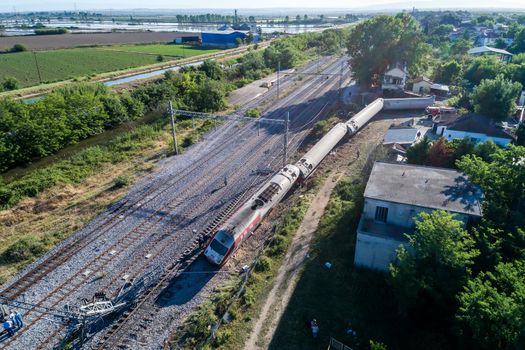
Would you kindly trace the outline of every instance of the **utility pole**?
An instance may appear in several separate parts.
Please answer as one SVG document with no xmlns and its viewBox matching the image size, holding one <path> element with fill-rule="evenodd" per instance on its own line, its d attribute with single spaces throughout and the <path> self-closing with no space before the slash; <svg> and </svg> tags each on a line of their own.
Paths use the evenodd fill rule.
<svg viewBox="0 0 525 350">
<path fill-rule="evenodd" d="M 341 100 L 342 94 L 343 78 L 344 66 L 344 62 L 345 61 L 341 62 L 341 67 L 339 83 L 339 97 Z"/>
<path fill-rule="evenodd" d="M 278 62 L 277 79 L 277 97 L 279 100 L 280 96 L 280 61 Z"/>
<path fill-rule="evenodd" d="M 284 134 L 284 140 L 283 161 L 283 167 L 287 165 L 288 147 L 288 142 L 289 122 L 289 112 L 287 112 L 286 115 L 284 129 L 285 127 Z"/>
<path fill-rule="evenodd" d="M 173 140 L 174 144 L 174 148 L 175 154 L 178 154 L 178 150 L 177 141 L 175 124 L 174 117 L 174 112 L 173 108 L 172 101 L 169 101 L 168 106 L 168 112 L 170 116 L 171 125 Z"/>
<path fill-rule="evenodd" d="M 40 84 L 42 84 L 42 79 L 41 74 L 38 63 L 36 55 L 36 53 L 37 52 L 33 51 L 34 58 L 37 71 L 39 79 Z"/>
</svg>

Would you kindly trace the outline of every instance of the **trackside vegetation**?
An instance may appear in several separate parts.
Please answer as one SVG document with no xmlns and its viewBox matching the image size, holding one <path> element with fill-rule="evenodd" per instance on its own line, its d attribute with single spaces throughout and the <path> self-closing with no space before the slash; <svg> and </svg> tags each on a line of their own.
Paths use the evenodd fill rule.
<svg viewBox="0 0 525 350">
<path fill-rule="evenodd" d="M 107 196 L 116 200 L 125 193 L 126 188 L 134 182 L 134 175 L 148 169 L 146 157 L 162 157 L 172 151 L 172 144 L 168 120 L 164 117 L 149 124 L 142 125 L 129 132 L 117 137 L 105 144 L 88 148 L 71 157 L 30 173 L 7 184 L 0 183 L 0 200 L 6 205 L 14 204 L 22 197 L 35 195 L 58 186 L 65 187 L 82 187 L 89 178 L 103 174 L 111 179 L 113 169 L 129 169 L 124 174 L 116 176 L 106 187 L 100 184 L 92 201 L 96 202 L 98 197 Z M 8 210 L 0 214 L 0 234 L 3 244 L 0 250 L 0 284 L 19 269 L 38 258 L 105 208 L 94 204 L 86 205 L 82 204 L 83 198 L 77 198 L 60 212 L 51 212 L 59 198 L 52 199 L 53 194 L 46 194 L 46 199 L 42 199 L 43 208 L 36 207 L 31 211 L 49 210 L 49 217 L 36 215 L 38 222 L 26 224 L 20 222 L 19 216 L 29 216 L 22 208 L 14 212 L 15 217 Z M 188 147 L 214 126 L 212 121 L 196 121 L 194 130 L 192 120 L 178 120 L 177 128 L 183 139 L 192 134 L 191 142 L 180 140 L 179 148 Z M 41 231 L 31 229 L 31 225 L 46 228 Z M 69 220 L 57 217 L 61 214 L 70 215 Z M 89 196 L 88 192 L 83 196 Z"/>
</svg>

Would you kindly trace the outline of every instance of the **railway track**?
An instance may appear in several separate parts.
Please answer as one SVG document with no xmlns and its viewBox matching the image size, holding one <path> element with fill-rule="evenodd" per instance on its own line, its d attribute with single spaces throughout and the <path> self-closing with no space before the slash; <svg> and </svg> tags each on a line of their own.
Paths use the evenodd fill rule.
<svg viewBox="0 0 525 350">
<path fill-rule="evenodd" d="M 170 280 L 177 277 L 185 269 L 198 257 L 206 245 L 201 244 L 200 240 L 193 243 L 192 248 L 189 252 L 184 252 L 190 254 L 189 263 L 178 267 L 172 272 L 168 268 L 168 274 L 169 278 L 165 279 L 161 278 L 158 284 L 145 294 L 138 305 L 133 308 L 132 312 L 126 313 L 100 338 L 95 347 L 100 350 L 129 347 L 133 339 L 140 330 L 146 329 L 159 308 L 153 301 L 159 295 L 155 293 L 164 290 Z M 223 221 L 227 219 L 237 206 L 237 205 L 221 214 L 220 218 L 212 223 L 206 231 L 210 233 L 204 235 L 208 240 L 213 229 L 208 229 L 212 227 L 216 228 Z M 320 115 L 324 109 L 325 105 L 323 105 L 320 112 L 315 115 L 316 116 L 306 123 L 311 124 Z M 298 144 L 302 141 L 301 137 L 297 137 L 294 147 L 298 147 Z M 310 129 L 304 128 L 299 132 L 303 134 Z M 235 203 L 242 203 L 241 199 L 236 199 Z M 244 195 L 243 199 L 250 196 Z M 293 143 L 295 138 L 290 141 Z M 301 136 L 299 134 L 294 136 Z"/>
<path fill-rule="evenodd" d="M 194 164 L 190 167 L 177 179 L 160 189 L 152 184 L 144 193 L 140 193 L 133 205 L 126 205 L 127 202 L 121 203 L 113 209 L 112 213 L 122 213 L 118 210 L 123 210 L 122 214 L 114 215 L 92 230 L 93 234 L 101 227 L 105 227 L 115 220 L 123 221 L 139 208 L 136 206 L 142 201 L 151 202 L 160 195 L 155 195 L 159 190 L 163 193 L 173 188 L 174 184 L 180 184 L 188 175 L 194 173 L 200 166 L 205 170 L 210 167 L 205 161 L 207 158 L 209 160 L 223 152 L 228 148 L 232 146 L 232 143 L 224 143 L 222 147 L 218 147 L 201 161 Z M 91 264 L 87 264 L 86 268 L 81 269 L 81 271 L 90 270 L 93 272 L 102 267 L 108 265 L 111 260 L 117 257 L 116 253 L 110 254 L 111 250 L 115 250 L 119 252 L 127 251 L 139 242 L 153 230 L 156 230 L 165 219 L 167 215 L 159 213 L 160 209 L 145 220 L 149 224 L 144 224 L 132 230 L 129 234 L 124 236 L 119 239 L 118 244 L 120 244 L 119 248 L 124 248 L 119 250 L 113 249 L 105 249 L 102 253 L 98 254 Z M 79 287 L 89 279 L 93 275 L 87 274 L 86 276 L 79 272 L 78 274 L 61 284 L 42 300 L 46 299 L 45 305 L 57 306 L 68 297 L 74 294 Z M 44 271 L 52 271 L 54 266 L 58 266 L 66 261 L 74 255 L 99 237 L 103 236 L 105 233 L 96 233 L 94 238 L 89 241 L 81 241 L 80 243 L 72 245 L 70 249 L 65 251 L 67 257 L 57 261 L 50 260 L 52 263 L 47 267 L 44 263 Z M 308 98 L 313 95 L 319 90 L 312 89 L 312 91 L 296 95 L 292 94 L 283 99 L 288 101 L 287 104 L 296 99 L 301 95 L 303 99 Z M 245 127 L 239 133 L 243 136 L 254 132 L 253 128 Z M 224 169 L 218 167 L 216 172 L 208 173 L 206 179 L 211 179 Z M 178 207 L 181 205 L 182 199 L 177 203 L 170 203 L 172 207 L 183 209 Z M 167 274 L 173 277 L 173 273 L 177 273 L 178 269 L 172 268 Z M 182 253 L 191 253 L 194 242 Z M 270 139 L 274 144 L 279 136 L 274 134 Z M 13 338 L 9 343 L 0 344 L 0 347 L 8 346 L 17 338 Z M 31 282 L 26 288 L 25 284 L 21 284 L 21 289 L 27 290 L 31 284 Z M 150 235 L 151 243 L 157 242 L 155 237 Z M 321 87 L 329 85 L 326 81 L 321 81 Z M 239 157 L 238 153 L 233 151 L 232 158 Z M 273 133 L 272 127 L 269 127 L 267 131 L 270 135 Z M 312 85 L 319 81 L 319 79 L 315 79 L 308 85 Z M 185 197 L 180 194 L 187 194 L 188 192 L 178 193 L 180 199 Z M 45 273 L 40 276 L 37 275 L 37 278 L 42 279 L 45 275 Z M 160 278 L 160 285 L 164 280 L 162 275 Z M 24 334 L 20 331 L 16 337 Z M 115 226 L 110 226 L 106 232 Z M 279 108 L 280 103 L 274 107 Z M 261 150 L 263 153 L 263 147 L 259 147 Z M 151 197 L 153 191 L 155 197 Z M 31 279 L 31 273 L 27 274 Z M 186 214 L 193 214 L 191 211 Z M 166 248 L 169 245 L 163 244 Z M 144 202 L 139 207 L 143 207 Z M 136 312 L 129 314 L 132 316 Z M 20 290 L 18 295 L 23 292 Z M 157 287 L 153 290 L 159 290 Z M 248 156 L 244 153 L 244 157 Z M 261 158 L 264 158 L 261 153 Z M 118 220 L 114 217 L 120 218 Z M 252 158 L 254 155 L 250 155 Z M 132 212 L 129 210 L 135 210 Z"/>
<path fill-rule="evenodd" d="M 216 148 L 214 148 L 201 163 L 197 163 L 188 168 L 184 169 L 184 173 L 176 179 L 166 182 L 160 184 L 153 182 L 145 187 L 139 194 L 137 198 L 127 197 L 112 207 L 102 220 L 98 221 L 80 238 L 71 242 L 61 250 L 49 256 L 44 260 L 39 262 L 38 265 L 23 273 L 16 281 L 16 287 L 12 283 L 4 287 L 0 292 L 1 295 L 9 299 L 15 299 L 23 294 L 30 286 L 44 278 L 47 274 L 66 262 L 78 252 L 104 235 L 114 227 L 125 220 L 142 206 L 152 201 L 160 196 L 182 180 L 186 175 L 196 170 L 202 163 L 211 159 L 219 154 L 226 148 L 232 144 L 226 143 Z M 271 97 L 275 91 L 271 90 L 266 98 Z M 307 67 L 307 72 L 313 69 L 313 67 Z M 141 206 L 137 206 L 140 202 Z"/>
</svg>

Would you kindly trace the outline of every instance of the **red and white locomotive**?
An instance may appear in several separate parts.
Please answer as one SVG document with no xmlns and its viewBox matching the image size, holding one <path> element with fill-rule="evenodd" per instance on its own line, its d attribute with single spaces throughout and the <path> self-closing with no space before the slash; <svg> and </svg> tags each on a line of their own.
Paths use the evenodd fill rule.
<svg viewBox="0 0 525 350">
<path fill-rule="evenodd" d="M 269 211 L 273 207 L 282 199 L 291 188 L 300 175 L 299 169 L 293 165 L 288 165 L 275 175 L 256 193 L 231 216 L 219 229 L 204 253 L 207 260 L 213 264 L 222 265 L 227 259 L 257 227 Z"/>
</svg>

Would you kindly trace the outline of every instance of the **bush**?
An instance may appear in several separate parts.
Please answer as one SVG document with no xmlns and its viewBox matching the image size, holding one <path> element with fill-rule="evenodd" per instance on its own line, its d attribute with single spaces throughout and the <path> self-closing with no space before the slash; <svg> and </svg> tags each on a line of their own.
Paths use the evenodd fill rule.
<svg viewBox="0 0 525 350">
<path fill-rule="evenodd" d="M 255 267 L 255 270 L 258 272 L 263 272 L 271 270 L 272 262 L 270 258 L 266 256 L 262 256 L 257 263 Z"/>
<path fill-rule="evenodd" d="M 42 28 L 40 29 L 34 29 L 35 35 L 59 35 L 68 33 L 68 30 L 65 28 Z"/>
<path fill-rule="evenodd" d="M 225 344 L 230 339 L 232 335 L 232 331 L 228 329 L 222 329 L 217 332 L 214 343 L 215 343 L 216 346 L 221 346 Z"/>
<path fill-rule="evenodd" d="M 261 111 L 258 109 L 256 108 L 248 110 L 245 114 L 245 116 L 253 118 L 260 118 L 261 116 Z"/>
<path fill-rule="evenodd" d="M 32 236 L 27 236 L 14 243 L 7 248 L 2 254 L 0 258 L 2 262 L 10 264 L 25 261 L 36 258 L 43 254 L 46 250 L 45 246 L 39 238 Z"/>
<path fill-rule="evenodd" d="M 158 55 L 156 59 L 158 63 L 159 62 L 163 62 L 164 61 L 164 57 L 162 55 Z"/>
<path fill-rule="evenodd" d="M 276 235 L 273 240 L 269 249 L 268 254 L 271 256 L 278 256 L 282 254 L 286 251 L 287 247 L 287 240 L 285 236 L 281 235 Z"/>
<path fill-rule="evenodd" d="M 27 51 L 27 49 L 24 45 L 20 44 L 15 44 L 9 51 L 14 53 L 18 52 L 22 52 Z"/>
<path fill-rule="evenodd" d="M 186 136 L 185 136 L 182 143 L 182 147 L 186 148 L 189 147 L 197 142 L 197 138 L 195 134 L 190 134 Z"/>
<path fill-rule="evenodd" d="M 118 189 L 122 188 L 126 186 L 130 183 L 130 178 L 126 175 L 119 175 L 114 181 L 114 183 L 113 188 Z"/>
<path fill-rule="evenodd" d="M 245 307 L 249 307 L 252 306 L 255 302 L 255 298 L 256 300 L 254 293 L 251 289 L 247 288 L 244 292 L 241 300 L 243 305 L 247 306 Z"/>
<path fill-rule="evenodd" d="M 9 91 L 19 89 L 20 87 L 19 81 L 16 78 L 12 77 L 6 77 L 2 83 L 2 87 L 5 91 Z"/>
</svg>

